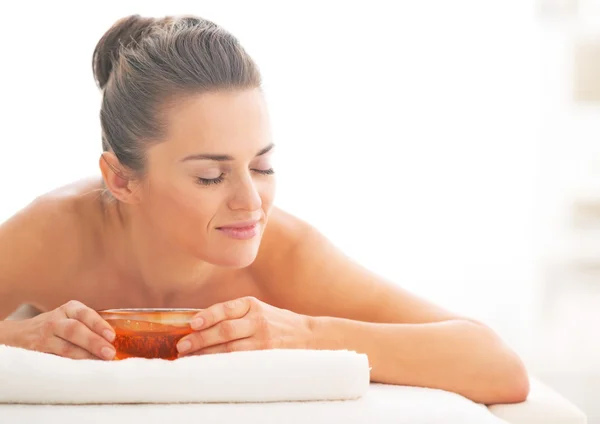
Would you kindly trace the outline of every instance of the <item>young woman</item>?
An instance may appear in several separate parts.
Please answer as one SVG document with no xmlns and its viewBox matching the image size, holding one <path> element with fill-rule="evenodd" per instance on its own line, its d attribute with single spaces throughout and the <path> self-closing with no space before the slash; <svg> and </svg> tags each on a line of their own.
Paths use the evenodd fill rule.
<svg viewBox="0 0 600 424">
<path fill-rule="evenodd" d="M 81 181 L 43 195 L 0 226 L 0 315 L 4 320 L 20 303 L 34 304 L 42 313 L 30 319 L 0 321 L 0 343 L 75 358 L 113 359 L 113 330 L 95 311 L 123 307 L 204 308 L 192 325 L 195 331 L 177 344 L 181 355 L 275 348 L 348 349 L 368 354 L 374 382 L 432 387 L 452 391 L 484 404 L 524 401 L 528 393 L 528 377 L 521 360 L 485 325 L 442 309 L 386 281 L 352 261 L 309 224 L 273 206 L 275 179 L 271 158 L 275 151 L 258 68 L 233 35 L 211 22 L 194 16 L 146 18 L 135 15 L 118 20 L 99 41 L 93 55 L 94 76 L 103 94 L 100 116 L 102 129 L 101 179 Z"/>
</svg>

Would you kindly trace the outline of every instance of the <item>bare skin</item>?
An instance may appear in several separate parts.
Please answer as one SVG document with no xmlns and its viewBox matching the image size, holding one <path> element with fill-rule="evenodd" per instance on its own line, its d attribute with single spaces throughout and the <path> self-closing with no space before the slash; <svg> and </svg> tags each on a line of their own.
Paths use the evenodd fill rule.
<svg viewBox="0 0 600 424">
<path fill-rule="evenodd" d="M 0 227 L 0 317 L 4 318 L 22 303 L 33 304 L 45 313 L 23 322 L 0 322 L 0 343 L 48 351 L 50 347 L 39 348 L 43 334 L 51 332 L 71 357 L 101 357 L 101 349 L 110 348 L 109 338 L 100 337 L 110 327 L 99 321 L 94 311 L 110 308 L 160 307 L 202 308 L 194 333 L 179 343 L 180 354 L 206 354 L 238 350 L 273 348 L 351 349 L 369 354 L 372 381 L 440 388 L 456 392 L 480 403 L 521 402 L 528 394 L 527 374 L 520 359 L 485 325 L 455 314 L 414 295 L 356 264 L 309 224 L 274 206 L 275 180 L 268 172 L 273 151 L 264 99 L 257 89 L 243 92 L 209 93 L 184 102 L 169 115 L 167 140 L 148 148 L 146 174 L 138 177 L 122 166 L 111 152 L 105 152 L 99 161 L 103 179 L 81 181 L 42 196 Z M 244 220 L 257 220 L 258 235 L 248 240 L 232 239 L 219 228 Z M 90 342 L 88 350 L 72 347 L 84 339 Z M 197 157 L 206 154 L 232 157 L 218 159 Z M 102 195 L 105 186 L 115 199 Z"/>
<path fill-rule="evenodd" d="M 133 267 L 127 267 L 114 252 L 105 247 L 120 235 L 111 233 L 113 223 L 108 223 L 106 217 L 116 205 L 103 198 L 101 181 L 87 180 L 63 187 L 38 199 L 1 227 L 4 233 L 10 233 L 14 228 L 14 237 L 19 240 L 6 245 L 8 254 L 3 255 L 2 266 L 22 269 L 21 281 L 29 279 L 30 285 L 10 288 L 23 289 L 25 297 L 17 298 L 8 305 L 0 304 L 3 318 L 14 309 L 20 301 L 26 301 L 42 312 L 52 310 L 75 298 L 95 310 L 115 308 L 158 307 L 205 308 L 213 304 L 237 297 L 248 296 L 262 297 L 260 285 L 252 277 L 253 264 L 243 269 L 225 268 L 213 268 L 209 276 L 204 276 L 199 284 L 188 287 L 173 287 L 159 293 L 150 293 L 142 281 L 136 281 L 126 277 L 135 271 Z M 18 260 L 29 261 L 32 257 L 26 254 L 15 257 L 15 244 L 22 244 L 26 251 L 35 239 L 48 265 L 47 269 L 29 269 L 26 263 L 18 264 Z M 17 296 L 11 295 L 2 299 L 9 299 Z M 47 249 L 47 245 L 59 248 Z M 26 241 L 28 235 L 32 240 Z"/>
</svg>

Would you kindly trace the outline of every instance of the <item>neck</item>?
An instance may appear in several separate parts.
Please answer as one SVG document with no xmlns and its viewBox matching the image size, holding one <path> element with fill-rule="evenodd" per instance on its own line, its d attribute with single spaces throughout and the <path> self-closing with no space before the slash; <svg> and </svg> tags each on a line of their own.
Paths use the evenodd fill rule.
<svg viewBox="0 0 600 424">
<path fill-rule="evenodd" d="M 132 304 L 144 303 L 144 307 L 185 307 L 189 305 L 173 304 L 178 299 L 186 299 L 207 283 L 216 266 L 187 255 L 158 234 L 134 209 L 117 201 L 111 201 L 105 208 L 106 223 L 111 235 L 108 248 L 117 264 L 118 279 L 127 285 L 122 289 L 133 298 Z"/>
</svg>

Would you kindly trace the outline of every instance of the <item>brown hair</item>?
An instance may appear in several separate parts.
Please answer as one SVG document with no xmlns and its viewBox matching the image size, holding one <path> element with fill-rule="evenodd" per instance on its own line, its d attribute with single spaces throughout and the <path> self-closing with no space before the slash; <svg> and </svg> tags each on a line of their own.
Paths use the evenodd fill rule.
<svg viewBox="0 0 600 424">
<path fill-rule="evenodd" d="M 159 142 L 165 134 L 165 123 L 161 116 L 164 110 L 182 97 L 217 90 L 260 88 L 261 78 L 259 69 L 234 36 L 212 22 L 202 18 L 190 16 L 155 18 L 134 15 L 117 20 L 96 45 L 93 55 L 93 73 L 98 86 L 103 92 L 100 114 L 103 151 L 112 151 L 123 165 L 135 172 L 144 171 L 145 146 L 149 143 Z"/>
</svg>

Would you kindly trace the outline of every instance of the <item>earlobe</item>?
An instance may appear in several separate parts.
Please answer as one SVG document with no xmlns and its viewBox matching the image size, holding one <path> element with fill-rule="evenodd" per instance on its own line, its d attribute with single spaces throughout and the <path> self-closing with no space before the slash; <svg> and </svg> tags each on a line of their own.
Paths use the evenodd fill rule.
<svg viewBox="0 0 600 424">
<path fill-rule="evenodd" d="M 110 152 L 103 152 L 99 160 L 99 164 L 106 187 L 116 199 L 125 203 L 137 203 L 138 199 L 137 192 L 137 185 L 127 171 L 123 169 L 123 167 L 114 153 Z"/>
</svg>

